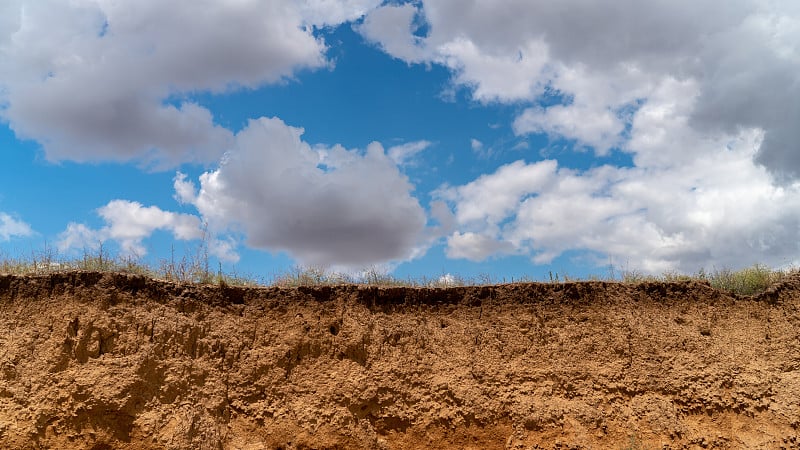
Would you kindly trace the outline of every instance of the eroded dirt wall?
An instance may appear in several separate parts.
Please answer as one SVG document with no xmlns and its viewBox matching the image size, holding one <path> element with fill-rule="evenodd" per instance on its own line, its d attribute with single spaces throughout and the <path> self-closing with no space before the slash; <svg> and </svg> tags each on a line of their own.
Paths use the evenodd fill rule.
<svg viewBox="0 0 800 450">
<path fill-rule="evenodd" d="M 800 281 L 793 280 L 757 298 L 735 298 L 701 283 L 646 283 L 635 285 L 608 283 L 527 284 L 443 289 L 382 288 L 349 286 L 287 289 L 182 286 L 123 274 L 71 273 L 40 277 L 0 276 L 0 448 L 165 448 L 169 449 L 350 448 L 376 449 L 483 448 L 799 448 L 800 440 Z"/>
</svg>

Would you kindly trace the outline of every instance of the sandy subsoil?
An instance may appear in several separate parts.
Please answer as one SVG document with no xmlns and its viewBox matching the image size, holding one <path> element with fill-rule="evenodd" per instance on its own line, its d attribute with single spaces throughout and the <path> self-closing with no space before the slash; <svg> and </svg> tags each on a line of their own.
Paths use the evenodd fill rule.
<svg viewBox="0 0 800 450">
<path fill-rule="evenodd" d="M 753 298 L 734 297 L 697 282 L 625 284 L 609 283 L 523 284 L 443 289 L 340 287 L 243 289 L 220 286 L 185 286 L 121 274 L 72 273 L 38 277 L 0 276 L 0 448 L 256 449 L 267 448 L 460 449 L 799 448 L 800 436 L 800 278 Z"/>
</svg>

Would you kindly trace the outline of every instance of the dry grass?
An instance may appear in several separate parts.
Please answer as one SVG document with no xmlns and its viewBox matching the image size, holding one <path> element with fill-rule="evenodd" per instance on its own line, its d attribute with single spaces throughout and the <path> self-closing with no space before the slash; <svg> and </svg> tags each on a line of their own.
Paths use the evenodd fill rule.
<svg viewBox="0 0 800 450">
<path fill-rule="evenodd" d="M 284 287 L 315 286 L 350 284 L 390 287 L 424 287 L 443 288 L 464 286 L 543 281 L 528 277 L 498 279 L 486 274 L 470 278 L 447 274 L 432 278 L 401 279 L 374 268 L 351 274 L 331 271 L 316 267 L 295 267 L 283 273 L 273 275 L 271 280 L 260 279 L 253 276 L 224 272 L 220 264 L 216 271 L 210 269 L 207 245 L 201 244 L 194 253 L 176 258 L 174 250 L 169 259 L 161 259 L 156 267 L 143 263 L 137 258 L 113 256 L 101 246 L 95 251 L 85 251 L 81 257 L 66 257 L 49 247 L 25 257 L 10 257 L 0 253 L 0 274 L 37 275 L 71 271 L 92 271 L 130 273 L 181 283 L 208 284 L 220 284 L 236 286 L 256 286 L 271 285 Z M 670 272 L 659 275 L 650 275 L 634 270 L 616 271 L 610 266 L 607 277 L 591 276 L 584 279 L 573 278 L 567 275 L 549 272 L 545 282 L 555 283 L 600 280 L 625 283 L 637 283 L 650 281 L 665 282 L 696 280 L 706 281 L 718 289 L 741 295 L 755 295 L 784 280 L 788 277 L 800 273 L 800 269 L 773 269 L 761 263 L 740 270 L 718 269 L 708 272 L 702 269 L 693 275 Z"/>
<path fill-rule="evenodd" d="M 707 281 L 714 288 L 740 295 L 756 295 L 785 280 L 791 276 L 800 274 L 800 269 L 795 268 L 783 269 L 774 269 L 762 264 L 757 264 L 738 270 L 726 269 L 718 269 L 708 272 L 702 269 L 695 274 L 691 275 L 669 272 L 659 276 L 647 275 L 634 271 L 626 271 L 621 274 L 620 281 L 628 283 L 651 281 L 672 282 L 694 280 Z"/>
</svg>

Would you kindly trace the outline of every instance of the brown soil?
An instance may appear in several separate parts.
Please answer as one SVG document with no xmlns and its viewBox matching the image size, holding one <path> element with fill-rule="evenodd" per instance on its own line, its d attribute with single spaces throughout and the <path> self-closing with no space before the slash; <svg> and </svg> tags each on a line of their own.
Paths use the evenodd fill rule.
<svg viewBox="0 0 800 450">
<path fill-rule="evenodd" d="M 70 273 L 39 277 L 0 276 L 0 448 L 168 449 L 355 448 L 371 449 L 690 448 L 800 448 L 800 279 L 793 279 L 755 298 L 730 296 L 700 282 L 623 284 L 598 282 L 554 284 L 523 284 L 443 289 L 339 287 L 245 289 L 222 286 L 185 286 L 122 274 Z"/>
</svg>

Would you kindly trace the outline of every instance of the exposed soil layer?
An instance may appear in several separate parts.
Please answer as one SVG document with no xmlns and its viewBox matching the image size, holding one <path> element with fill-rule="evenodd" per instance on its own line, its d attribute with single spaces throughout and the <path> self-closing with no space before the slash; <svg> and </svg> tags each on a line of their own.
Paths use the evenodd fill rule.
<svg viewBox="0 0 800 450">
<path fill-rule="evenodd" d="M 343 448 L 388 449 L 471 448 L 477 449 L 584 448 L 799 448 L 800 439 L 800 279 L 793 279 L 757 297 L 735 297 L 699 282 L 623 284 L 599 282 L 507 285 L 442 289 L 361 287 L 247 288 L 178 285 L 130 275 L 77 272 L 38 277 L 0 276 L 0 448 L 256 449 Z"/>
</svg>

